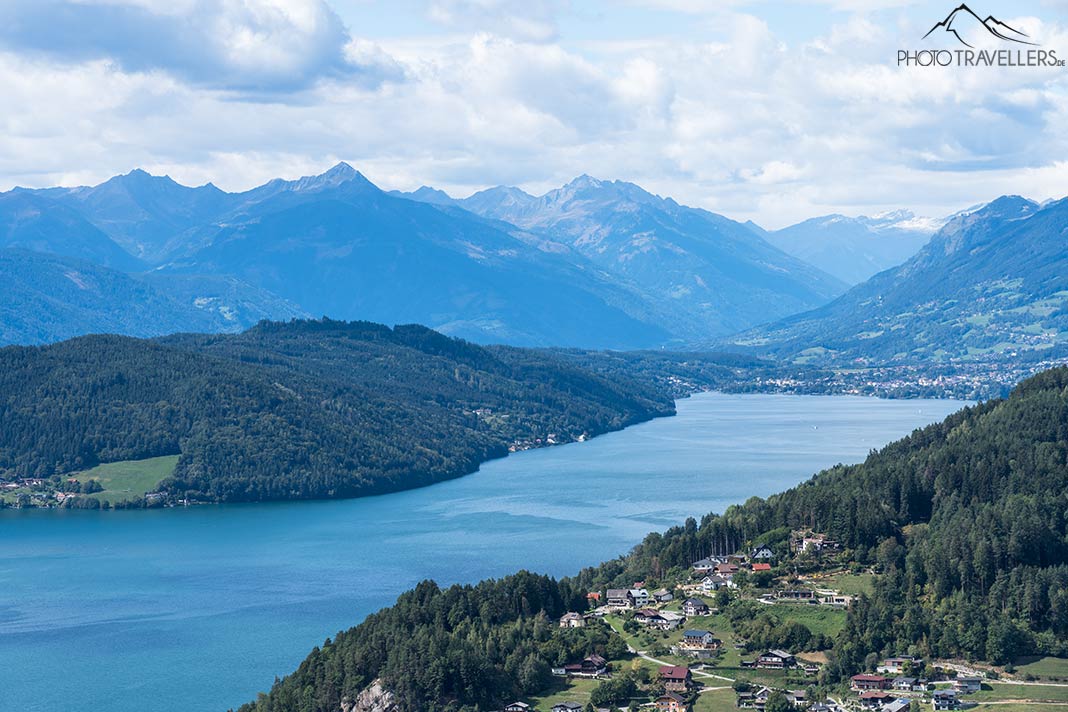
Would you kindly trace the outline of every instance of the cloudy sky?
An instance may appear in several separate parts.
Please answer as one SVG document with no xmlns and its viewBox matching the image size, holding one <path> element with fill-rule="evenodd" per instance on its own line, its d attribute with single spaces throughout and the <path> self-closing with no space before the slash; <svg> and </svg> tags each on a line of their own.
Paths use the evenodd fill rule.
<svg viewBox="0 0 1068 712">
<path fill-rule="evenodd" d="M 1008 192 L 1041 199 L 1068 195 L 1068 69 L 897 68 L 896 51 L 941 46 L 921 37 L 957 3 L 877 0 L 616 0 L 3 0 L 0 7 L 0 187 L 92 184 L 138 167 L 190 184 L 213 182 L 226 190 L 246 189 L 269 179 L 317 173 L 344 159 L 384 188 L 411 189 L 427 183 L 461 196 L 490 185 L 515 184 L 537 194 L 581 174 L 632 181 L 676 200 L 773 227 L 822 213 L 870 214 L 903 206 L 928 215 L 941 215 Z M 975 12 L 995 15 L 1068 59 L 1068 4 L 1062 0 L 974 0 Z"/>
</svg>

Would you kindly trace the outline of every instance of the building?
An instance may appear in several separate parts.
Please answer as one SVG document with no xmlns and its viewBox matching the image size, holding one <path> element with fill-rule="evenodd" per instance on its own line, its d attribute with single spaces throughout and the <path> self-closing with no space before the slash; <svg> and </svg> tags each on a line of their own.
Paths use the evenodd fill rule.
<svg viewBox="0 0 1068 712">
<path fill-rule="evenodd" d="M 908 712 L 911 705 L 911 700 L 906 698 L 896 698 L 883 705 L 882 712 Z"/>
<path fill-rule="evenodd" d="M 715 650 L 721 647 L 721 641 L 714 636 L 710 631 L 696 629 L 684 631 L 682 643 L 685 647 Z"/>
<path fill-rule="evenodd" d="M 679 692 L 684 693 L 688 691 L 692 684 L 692 676 L 689 668 L 684 666 L 661 666 L 659 670 L 659 678 L 668 692 Z"/>
<path fill-rule="evenodd" d="M 776 558 L 773 550 L 768 545 L 763 545 L 753 549 L 750 553 L 749 558 L 754 561 L 769 561 Z"/>
<path fill-rule="evenodd" d="M 582 661 L 581 666 L 582 674 L 590 676 L 599 676 L 607 673 L 608 664 L 605 658 L 599 655 L 594 654 L 587 657 Z"/>
<path fill-rule="evenodd" d="M 851 687 L 855 690 L 882 690 L 889 689 L 891 684 L 891 680 L 882 676 L 867 674 L 858 674 L 851 677 Z"/>
<path fill-rule="evenodd" d="M 558 703 L 551 708 L 551 712 L 582 712 L 584 706 L 579 703 L 570 701 Z"/>
<path fill-rule="evenodd" d="M 634 616 L 634 620 L 639 623 L 644 625 L 662 630 L 673 630 L 679 626 L 685 618 L 677 613 L 666 611 L 659 611 L 655 609 L 645 608 L 637 611 Z"/>
<path fill-rule="evenodd" d="M 911 656 L 900 656 L 885 659 L 877 667 L 877 672 L 896 675 L 900 675 L 909 670 L 915 671 L 923 666 L 923 659 Z"/>
<path fill-rule="evenodd" d="M 713 571 L 714 573 L 726 576 L 732 576 L 739 572 L 739 566 L 734 563 L 720 563 L 713 567 Z"/>
<path fill-rule="evenodd" d="M 673 600 L 673 594 L 664 587 L 653 592 L 652 595 L 653 600 L 658 603 L 665 603 Z"/>
<path fill-rule="evenodd" d="M 763 653 L 755 660 L 755 667 L 759 668 L 776 669 L 785 669 L 793 667 L 796 663 L 796 657 L 786 651 L 778 650 L 771 650 Z"/>
<path fill-rule="evenodd" d="M 703 591 L 708 592 L 713 592 L 723 588 L 733 588 L 730 577 L 718 574 L 713 574 L 704 578 L 700 584 Z"/>
<path fill-rule="evenodd" d="M 765 571 L 770 571 L 772 567 L 769 563 L 754 563 L 752 566 L 752 571 L 756 572 Z"/>
<path fill-rule="evenodd" d="M 793 600 L 813 600 L 815 597 L 815 591 L 804 589 L 797 589 L 795 590 L 784 590 L 776 592 L 776 597 L 780 599 Z M 753 566 L 755 572 L 757 566 L 761 566 L 758 564 Z"/>
<path fill-rule="evenodd" d="M 712 570 L 717 565 L 723 562 L 722 558 L 712 557 L 707 557 L 691 564 L 693 569 L 697 573 L 705 573 Z"/>
<path fill-rule="evenodd" d="M 585 619 L 581 614 L 574 612 L 569 612 L 560 618 L 559 625 L 562 628 L 580 628 L 585 626 Z"/>
<path fill-rule="evenodd" d="M 682 610 L 685 615 L 690 617 L 699 616 L 707 616 L 710 612 L 709 606 L 702 600 L 694 598 L 690 598 L 683 602 Z"/>
<path fill-rule="evenodd" d="M 894 699 L 887 692 L 880 690 L 868 690 L 861 693 L 859 697 L 861 706 L 867 709 L 880 709 Z"/>
<path fill-rule="evenodd" d="M 899 677 L 892 680 L 891 689 L 898 691 L 913 691 L 917 682 L 916 678 L 906 677 Z"/>
<path fill-rule="evenodd" d="M 954 690 L 959 694 L 963 695 L 968 694 L 972 694 L 980 691 L 982 687 L 982 680 L 978 677 L 957 677 L 954 681 L 953 686 Z"/>
<path fill-rule="evenodd" d="M 647 590 L 643 588 L 632 588 L 627 591 L 627 596 L 630 602 L 633 607 L 641 607 L 647 605 L 649 600 L 649 594 Z"/>
<path fill-rule="evenodd" d="M 932 706 L 934 711 L 957 710 L 961 709 L 961 702 L 958 697 L 956 692 L 952 690 L 935 690 L 932 695 Z"/>
<path fill-rule="evenodd" d="M 675 693 L 668 692 L 655 700 L 655 705 L 657 712 L 689 712 L 690 708 L 686 703 L 683 697 Z"/>
<path fill-rule="evenodd" d="M 504 707 L 503 712 L 529 712 L 532 708 L 528 704 L 518 701 L 510 704 Z"/>
<path fill-rule="evenodd" d="M 614 607 L 629 607 L 631 603 L 626 589 L 608 589 L 606 592 L 606 605 Z"/>
</svg>

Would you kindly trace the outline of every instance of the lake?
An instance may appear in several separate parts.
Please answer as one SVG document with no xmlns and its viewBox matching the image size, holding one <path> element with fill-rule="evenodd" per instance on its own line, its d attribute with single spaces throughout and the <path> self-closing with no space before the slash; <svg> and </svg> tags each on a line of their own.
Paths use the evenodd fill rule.
<svg viewBox="0 0 1068 712">
<path fill-rule="evenodd" d="M 417 490 L 359 500 L 199 507 L 142 511 L 0 511 L 0 709 L 27 712 L 78 708 L 108 712 L 219 712 L 249 700 L 299 663 L 312 646 L 395 599 L 397 594 L 428 577 L 441 583 L 470 582 L 523 568 L 562 576 L 625 552 L 646 533 L 790 487 L 828 465 L 862 460 L 868 452 L 961 408 L 964 402 L 937 400 L 883 400 L 855 397 L 703 394 L 678 402 L 678 414 L 580 443 L 520 453 L 484 465 L 477 474 Z"/>
</svg>

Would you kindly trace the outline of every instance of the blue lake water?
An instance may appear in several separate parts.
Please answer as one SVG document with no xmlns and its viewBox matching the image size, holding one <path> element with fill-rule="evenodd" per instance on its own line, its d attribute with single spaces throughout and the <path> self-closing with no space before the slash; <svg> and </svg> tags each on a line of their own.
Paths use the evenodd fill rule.
<svg viewBox="0 0 1068 712">
<path fill-rule="evenodd" d="M 648 532 L 792 486 L 829 464 L 861 461 L 868 452 L 961 408 L 962 401 L 891 401 L 866 398 L 704 394 L 678 402 L 678 414 L 583 443 L 521 453 L 485 465 L 477 474 L 418 490 L 350 501 L 192 507 L 168 510 L 104 512 L 0 511 L 0 710 L 29 712 L 80 709 L 108 712 L 221 711 L 247 701 L 297 665 L 311 647 L 384 605 L 420 580 L 431 577 L 441 583 L 470 582 L 524 568 L 560 576 L 625 552 Z"/>
</svg>

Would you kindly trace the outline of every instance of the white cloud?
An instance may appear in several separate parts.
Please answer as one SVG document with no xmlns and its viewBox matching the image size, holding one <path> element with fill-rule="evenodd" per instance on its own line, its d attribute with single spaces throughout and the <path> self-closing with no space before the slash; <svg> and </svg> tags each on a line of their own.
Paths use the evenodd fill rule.
<svg viewBox="0 0 1068 712">
<path fill-rule="evenodd" d="M 54 0 L 6 0 L 0 6 L 0 48 L 70 63 L 106 59 L 131 72 L 161 70 L 198 85 L 223 89 L 278 93 L 304 88 L 324 78 L 343 78 L 374 84 L 388 78 L 398 78 L 397 67 L 381 57 L 369 57 L 349 52 L 351 36 L 325 0 Z"/>
<path fill-rule="evenodd" d="M 0 91 L 7 107 L 0 114 L 0 186 L 88 183 L 140 166 L 191 183 L 215 182 L 225 188 L 245 188 L 275 176 L 296 177 L 347 159 L 384 187 L 413 188 L 427 182 L 459 195 L 497 183 L 519 184 L 538 192 L 582 173 L 634 181 L 656 192 L 736 217 L 775 226 L 825 212 L 874 213 L 900 206 L 935 215 L 1011 192 L 1043 199 L 1064 194 L 1068 138 L 1061 125 L 1068 108 L 1064 70 L 906 69 L 894 66 L 899 36 L 916 37 L 916 26 L 872 25 L 869 18 L 848 16 L 810 41 L 786 44 L 762 19 L 738 11 L 722 14 L 718 35 L 700 43 L 650 37 L 637 41 L 568 43 L 501 29 L 465 32 L 459 3 L 448 3 L 454 34 L 370 42 L 335 30 L 317 2 L 246 1 L 234 24 L 247 28 L 210 36 L 238 38 L 260 64 L 228 59 L 220 39 L 210 53 L 230 74 L 221 84 L 169 62 L 38 49 L 26 40 L 0 54 Z M 404 82 L 365 82 L 329 69 L 337 51 L 344 66 L 389 66 Z M 187 19 L 201 1 L 136 0 L 145 12 Z M 1027 27 L 1051 47 L 1068 47 L 1064 27 L 1026 19 Z M 272 47 L 249 27 L 294 28 L 297 38 Z M 327 56 L 310 47 L 312 37 L 338 37 Z M 255 88 L 259 77 L 275 77 L 266 87 L 234 93 L 238 79 Z M 506 6 L 496 0 L 472 3 L 488 13 Z M 195 21 L 201 30 L 219 19 Z"/>
<path fill-rule="evenodd" d="M 489 32 L 520 40 L 539 42 L 546 42 L 556 39 L 558 34 L 557 15 L 565 3 L 561 0 L 430 0 L 428 14 L 432 20 L 453 29 L 459 28 L 466 31 Z"/>
</svg>

